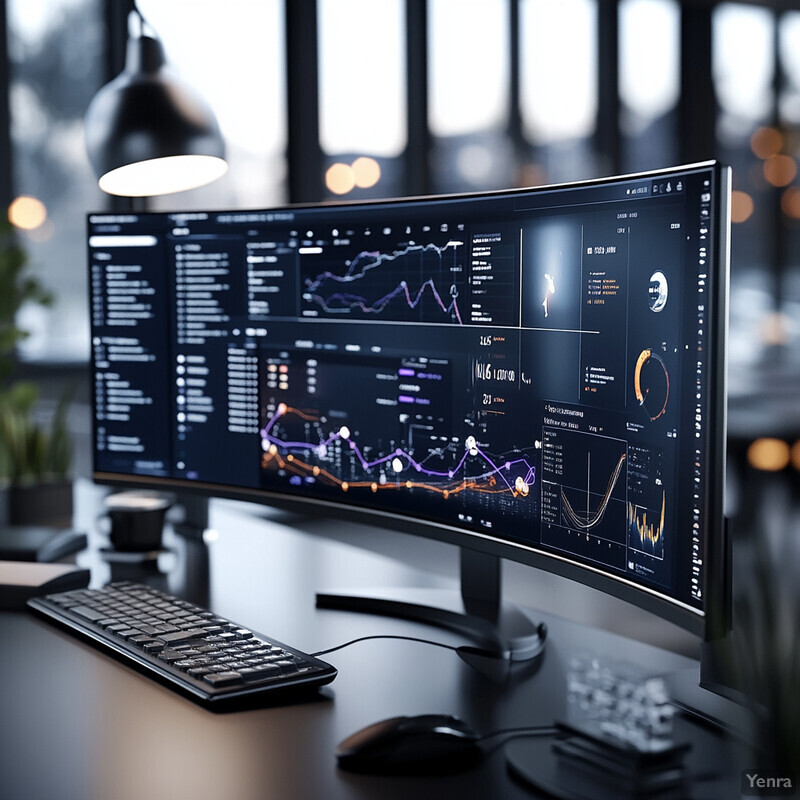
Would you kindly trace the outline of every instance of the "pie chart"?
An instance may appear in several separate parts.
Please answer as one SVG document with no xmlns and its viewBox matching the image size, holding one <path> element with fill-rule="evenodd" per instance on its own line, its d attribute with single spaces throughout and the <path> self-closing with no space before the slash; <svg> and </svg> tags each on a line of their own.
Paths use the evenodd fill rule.
<svg viewBox="0 0 800 800">
<path fill-rule="evenodd" d="M 646 411 L 651 421 L 655 421 L 665 413 L 669 396 L 669 375 L 662 358 L 650 349 L 645 349 L 639 355 L 634 372 L 634 387 L 635 395 L 639 403 Z"/>
<path fill-rule="evenodd" d="M 650 309 L 657 314 L 662 311 L 666 305 L 668 297 L 668 285 L 666 277 L 662 271 L 655 271 L 651 276 L 648 291 L 648 300 Z"/>
</svg>

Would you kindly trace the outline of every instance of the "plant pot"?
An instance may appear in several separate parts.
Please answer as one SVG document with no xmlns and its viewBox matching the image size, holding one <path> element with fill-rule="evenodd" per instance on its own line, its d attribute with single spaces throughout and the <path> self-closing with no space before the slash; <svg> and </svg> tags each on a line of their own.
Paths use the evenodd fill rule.
<svg viewBox="0 0 800 800">
<path fill-rule="evenodd" d="M 71 479 L 27 485 L 10 485 L 0 489 L 0 523 L 7 525 L 37 525 L 64 528 L 71 527 L 73 514 L 73 485 Z"/>
</svg>

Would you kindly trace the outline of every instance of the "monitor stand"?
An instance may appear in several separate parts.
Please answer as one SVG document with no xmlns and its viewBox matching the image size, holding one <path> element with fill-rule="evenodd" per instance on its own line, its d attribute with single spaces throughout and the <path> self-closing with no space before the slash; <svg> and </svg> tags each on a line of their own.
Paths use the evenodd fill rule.
<svg viewBox="0 0 800 800">
<path fill-rule="evenodd" d="M 473 651 L 476 657 L 483 655 L 499 656 L 510 662 L 532 661 L 543 652 L 546 635 L 545 623 L 534 624 L 517 606 L 502 603 L 501 559 L 495 556 L 490 556 L 460 547 L 460 593 L 437 590 L 404 590 L 393 595 L 379 593 L 363 594 L 340 594 L 318 593 L 316 603 L 318 608 L 350 611 L 396 617 L 424 623 L 465 634 L 478 643 L 484 651 Z"/>
<path fill-rule="evenodd" d="M 732 651 L 731 633 L 727 632 L 725 636 L 702 643 L 700 663 L 697 667 L 674 672 L 664 676 L 668 693 L 674 705 L 686 713 L 701 721 L 739 736 L 752 729 L 752 702 L 730 674 L 730 665 L 735 663 L 735 655 Z"/>
<path fill-rule="evenodd" d="M 207 497 L 202 495 L 179 492 L 176 496 L 176 505 L 183 507 L 183 516 L 171 525 L 175 533 L 189 540 L 202 541 L 204 532 L 209 526 L 209 501 Z"/>
</svg>

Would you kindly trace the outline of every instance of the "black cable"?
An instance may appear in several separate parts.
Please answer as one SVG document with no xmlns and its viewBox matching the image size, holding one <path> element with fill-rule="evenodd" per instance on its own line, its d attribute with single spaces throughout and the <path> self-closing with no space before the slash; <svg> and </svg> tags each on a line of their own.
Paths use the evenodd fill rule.
<svg viewBox="0 0 800 800">
<path fill-rule="evenodd" d="M 482 743 L 494 738 L 504 736 L 508 737 L 489 747 L 484 751 L 487 755 L 504 746 L 515 738 L 555 736 L 563 733 L 562 729 L 551 725 L 539 725 L 541 726 L 519 727 L 502 729 L 483 734 L 478 737 L 478 741 Z M 378 634 L 360 637 L 332 647 L 309 654 L 316 657 L 331 653 L 361 642 L 373 640 L 387 639 L 408 641 L 426 644 L 457 652 L 459 647 L 419 637 L 384 634 Z M 716 776 L 712 773 L 700 773 L 691 780 L 698 782 L 713 780 Z"/>
<path fill-rule="evenodd" d="M 436 646 L 456 652 L 458 647 L 427 639 L 416 637 L 397 635 L 380 634 L 360 637 L 327 649 L 322 650 L 309 654 L 316 658 L 345 648 L 357 643 L 370 640 L 385 639 L 390 639 L 410 641 Z"/>
<path fill-rule="evenodd" d="M 493 746 L 487 748 L 483 751 L 487 755 L 491 754 L 514 739 L 525 737 L 554 736 L 561 732 L 559 728 L 551 725 L 537 726 L 503 729 L 484 734 L 479 737 L 479 741 L 482 743 L 489 739 L 504 735 L 508 738 L 502 739 Z"/>
<path fill-rule="evenodd" d="M 377 634 L 360 637 L 332 647 L 309 654 L 314 657 L 319 657 L 348 647 L 354 644 L 371 640 L 388 639 L 410 641 L 430 645 L 457 652 L 459 647 L 446 644 L 432 640 L 418 637 L 384 634 Z M 534 726 L 503 729 L 484 734 L 478 738 L 482 742 L 500 736 L 508 736 L 508 738 L 498 743 L 495 748 L 502 746 L 513 739 L 528 736 L 550 736 L 558 733 L 559 729 L 551 725 L 544 726 Z"/>
<path fill-rule="evenodd" d="M 553 735 L 559 732 L 560 729 L 555 726 L 549 725 L 531 726 L 503 729 L 495 731 L 485 734 L 480 737 L 483 740 L 503 735 L 510 735 L 508 740 L 525 736 L 542 736 Z"/>
</svg>

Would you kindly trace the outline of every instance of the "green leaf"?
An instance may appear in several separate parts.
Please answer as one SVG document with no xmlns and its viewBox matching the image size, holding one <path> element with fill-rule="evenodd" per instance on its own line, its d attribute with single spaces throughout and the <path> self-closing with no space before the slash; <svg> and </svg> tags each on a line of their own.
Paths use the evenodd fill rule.
<svg viewBox="0 0 800 800">
<path fill-rule="evenodd" d="M 27 303 L 34 303 L 47 306 L 52 304 L 54 297 L 41 283 L 36 276 L 27 272 L 27 254 L 21 244 L 15 230 L 8 220 L 7 214 L 1 214 L 0 219 L 0 381 L 5 381 L 13 370 L 16 359 L 16 346 L 19 341 L 27 336 L 28 332 L 18 327 L 17 322 L 18 311 Z"/>
<path fill-rule="evenodd" d="M 14 483 L 39 481 L 65 477 L 68 472 L 72 456 L 72 445 L 67 423 L 67 415 L 71 392 L 65 394 L 60 400 L 50 423 L 46 425 L 39 425 L 34 418 L 35 406 L 39 397 L 38 387 L 30 381 L 17 381 L 0 394 L 0 478 Z"/>
</svg>

